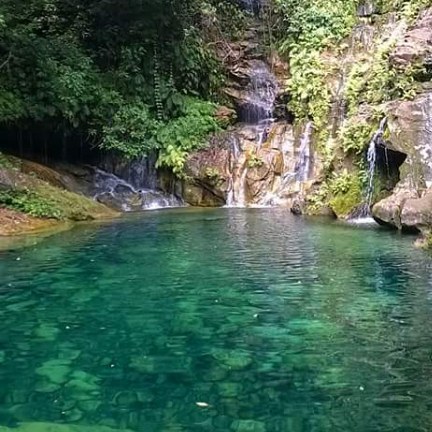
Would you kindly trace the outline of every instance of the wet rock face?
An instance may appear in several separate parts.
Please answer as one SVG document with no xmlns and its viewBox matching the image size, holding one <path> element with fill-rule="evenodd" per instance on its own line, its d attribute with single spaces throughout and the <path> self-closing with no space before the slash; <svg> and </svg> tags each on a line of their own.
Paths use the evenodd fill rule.
<svg viewBox="0 0 432 432">
<path fill-rule="evenodd" d="M 186 202 L 192 205 L 196 206 L 217 207 L 225 204 L 229 185 L 231 157 L 231 153 L 229 141 L 229 135 L 224 133 L 212 140 L 208 148 L 193 153 L 189 158 L 185 167 L 185 171 L 187 178 L 183 187 L 183 196 Z"/>
<path fill-rule="evenodd" d="M 420 62 L 426 64 L 430 64 L 432 60 L 432 7 L 424 12 L 422 16 L 418 19 L 413 28 L 407 32 L 403 40 L 400 41 L 396 46 L 390 56 L 390 60 L 396 67 L 406 67 L 413 63 Z"/>
<path fill-rule="evenodd" d="M 388 144 L 389 148 L 406 154 L 407 158 L 400 168 L 400 176 L 401 182 L 392 195 L 374 206 L 373 214 L 378 222 L 403 230 L 411 230 L 427 231 L 432 224 L 432 143 L 430 138 L 432 129 L 432 92 L 425 87 L 425 91 L 417 96 L 411 101 L 396 101 L 390 104 L 387 109 L 388 113 L 390 137 Z M 390 56 L 390 61 L 395 67 L 403 69 L 416 64 L 430 65 L 432 61 L 432 8 L 425 11 L 417 20 L 413 27 L 406 32 L 405 37 L 398 42 Z"/>
<path fill-rule="evenodd" d="M 358 7 L 357 12 L 357 13 L 359 17 L 364 18 L 370 17 L 376 13 L 377 12 L 377 8 L 374 2 L 370 0 L 365 0 L 361 2 L 360 3 Z"/>
<path fill-rule="evenodd" d="M 432 129 L 432 92 L 427 92 L 418 96 L 412 101 L 395 102 L 390 106 L 388 111 L 389 117 L 390 140 L 389 147 L 394 150 L 398 151 L 407 155 L 407 159 L 401 168 L 401 180 L 409 179 L 412 186 L 418 189 L 425 187 L 432 187 L 432 143 L 430 140 L 430 136 Z"/>
<path fill-rule="evenodd" d="M 275 205 L 290 206 L 294 198 L 300 193 L 306 192 L 320 175 L 322 165 L 316 156 L 308 153 L 303 155 L 309 157 L 307 177 L 305 181 L 298 181 L 298 174 L 301 167 L 299 162 L 302 158 L 301 133 L 295 133 L 293 127 L 286 122 L 278 122 L 271 125 L 266 136 L 259 138 L 261 132 L 252 125 L 240 124 L 230 130 L 220 134 L 211 141 L 209 147 L 192 154 L 186 164 L 186 175 L 188 179 L 183 185 L 183 196 L 188 204 L 202 206 L 220 206 L 226 204 L 237 206 L 250 205 Z"/>
</svg>

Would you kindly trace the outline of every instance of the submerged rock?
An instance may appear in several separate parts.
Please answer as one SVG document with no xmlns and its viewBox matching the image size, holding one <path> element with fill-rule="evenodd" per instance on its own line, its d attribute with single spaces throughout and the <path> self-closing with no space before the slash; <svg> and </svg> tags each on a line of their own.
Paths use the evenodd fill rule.
<svg viewBox="0 0 432 432">
<path fill-rule="evenodd" d="M 212 352 L 212 356 L 225 367 L 229 369 L 239 370 L 244 369 L 250 365 L 253 361 L 252 357 L 248 352 L 239 350 L 234 350 L 214 349 Z"/>
<path fill-rule="evenodd" d="M 114 429 L 108 426 L 96 425 L 87 426 L 85 425 L 66 425 L 43 422 L 25 422 L 19 424 L 18 427 L 11 428 L 4 426 L 0 426 L 0 432 L 119 432 L 119 429 Z M 120 429 L 124 432 L 131 432 L 130 430 L 126 429 Z"/>
<path fill-rule="evenodd" d="M 231 430 L 237 432 L 266 432 L 266 427 L 264 422 L 253 420 L 235 420 L 231 425 Z"/>
<path fill-rule="evenodd" d="M 36 369 L 36 374 L 46 378 L 49 382 L 60 385 L 66 382 L 71 371 L 70 362 L 66 360 L 58 359 L 54 359 L 44 362 L 40 367 Z"/>
</svg>

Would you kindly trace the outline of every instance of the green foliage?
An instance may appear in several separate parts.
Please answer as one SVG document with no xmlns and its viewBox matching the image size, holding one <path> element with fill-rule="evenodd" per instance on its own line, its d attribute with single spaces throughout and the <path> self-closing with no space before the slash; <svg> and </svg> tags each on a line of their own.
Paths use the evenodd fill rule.
<svg viewBox="0 0 432 432">
<path fill-rule="evenodd" d="M 124 155 L 129 158 L 135 158 L 144 154 L 155 147 L 154 137 L 159 125 L 157 121 L 151 116 L 148 107 L 139 102 L 122 105 L 114 115 L 111 124 L 103 127 L 101 147 L 107 150 L 114 150 Z"/>
<path fill-rule="evenodd" d="M 251 154 L 249 154 L 247 160 L 247 164 L 248 168 L 257 168 L 261 167 L 264 163 L 264 162 L 257 154 L 253 153 Z"/>
<path fill-rule="evenodd" d="M 218 169 L 213 167 L 207 167 L 205 170 L 205 176 L 210 180 L 216 183 L 218 182 L 220 178 L 220 174 Z"/>
<path fill-rule="evenodd" d="M 331 199 L 329 201 L 330 206 L 338 217 L 346 217 L 359 205 L 360 205 L 363 199 L 363 190 L 362 177 L 361 173 L 349 173 L 346 169 L 334 175 L 329 180 L 328 185 L 328 189 L 331 195 Z"/>
<path fill-rule="evenodd" d="M 294 48 L 290 52 L 290 65 L 291 77 L 289 81 L 289 90 L 292 97 L 289 107 L 296 115 L 299 119 L 312 118 L 317 129 L 320 129 L 325 123 L 330 105 L 330 93 L 325 83 L 326 73 L 320 57 L 320 52 L 316 50 L 309 50 L 299 46 Z"/>
<path fill-rule="evenodd" d="M 206 100 L 216 101 L 225 77 L 220 62 L 215 55 L 217 42 L 245 28 L 246 19 L 235 0 L 185 0 L 181 2 L 170 0 L 130 0 L 127 6 L 115 0 L 77 0 L 73 1 L 53 0 L 2 0 L 0 7 L 0 128 L 40 129 L 65 136 L 76 134 L 90 137 L 87 145 L 99 144 L 104 149 L 120 152 L 128 157 L 136 157 L 150 150 L 161 149 L 161 164 L 179 168 L 186 152 L 196 146 L 206 133 L 215 129 L 215 122 L 203 107 Z M 191 130 L 190 142 L 186 144 L 188 126 Z"/>
<path fill-rule="evenodd" d="M 10 159 L 0 152 L 0 168 L 14 168 L 14 165 Z"/>
<path fill-rule="evenodd" d="M 430 0 L 381 0 L 376 3 L 382 14 L 385 13 L 396 11 L 399 17 L 400 18 L 404 18 L 411 22 L 417 17 L 421 10 L 432 5 Z"/>
<path fill-rule="evenodd" d="M 364 151 L 371 139 L 376 129 L 377 125 L 365 118 L 352 117 L 346 121 L 340 131 L 339 131 L 342 149 L 343 149 L 345 153 L 353 152 L 359 156 Z"/>
<path fill-rule="evenodd" d="M 323 182 L 316 191 L 308 196 L 307 207 L 307 213 L 311 215 L 319 214 L 320 210 L 328 204 L 328 199 L 329 193 L 328 184 Z"/>
<path fill-rule="evenodd" d="M 62 219 L 62 211 L 54 206 L 52 201 L 48 198 L 39 196 L 37 193 L 27 190 L 12 190 L 8 191 L 0 191 L 0 205 L 28 214 L 34 217 L 43 218 Z"/>
<path fill-rule="evenodd" d="M 308 213 L 317 215 L 322 207 L 329 206 L 335 213 L 339 217 L 346 217 L 358 206 L 362 203 L 363 199 L 364 174 L 362 171 L 350 172 L 346 169 L 341 170 L 343 171 L 335 172 L 312 194 L 308 198 Z"/>
<path fill-rule="evenodd" d="M 418 65 L 411 65 L 403 69 L 398 69 L 391 65 L 389 61 L 389 54 L 394 44 L 394 40 L 390 39 L 377 45 L 377 49 L 372 55 L 365 58 L 353 66 L 349 75 L 345 95 L 347 101 L 349 114 L 356 114 L 359 105 L 364 104 L 377 105 L 397 98 L 410 99 L 416 95 L 417 85 L 415 77 L 420 73 L 423 67 Z"/>
<path fill-rule="evenodd" d="M 345 169 L 338 173 L 333 173 L 333 174 L 329 182 L 329 190 L 333 195 L 346 194 L 351 188 L 355 180 L 352 174 L 348 173 L 349 172 Z"/>
<path fill-rule="evenodd" d="M 299 45 L 317 49 L 330 45 L 331 43 L 339 41 L 348 35 L 355 22 L 357 1 L 353 0 L 346 1 L 342 0 L 329 1 L 327 0 L 275 0 L 275 11 L 279 18 L 277 25 L 277 33 L 280 40 L 282 50 L 286 51 L 294 45 Z"/>
<path fill-rule="evenodd" d="M 157 167 L 168 167 L 176 174 L 180 176 L 182 175 L 183 168 L 189 153 L 194 150 L 201 148 L 206 144 L 205 139 L 210 133 L 220 130 L 220 127 L 214 115 L 215 111 L 215 105 L 191 98 L 185 98 L 182 110 L 182 115 L 166 124 L 161 125 L 157 131 L 155 138 L 159 149 L 159 157 L 157 163 Z"/>
<path fill-rule="evenodd" d="M 290 66 L 291 78 L 288 85 L 292 97 L 289 107 L 298 119 L 312 119 L 317 130 L 323 130 L 330 107 L 331 95 L 326 80 L 331 72 L 324 63 L 322 55 L 326 49 L 341 41 L 349 34 L 355 23 L 357 1 L 353 0 L 346 1 L 338 0 L 331 2 L 324 0 L 276 0 L 275 11 L 278 17 L 275 32 L 280 52 L 288 56 Z"/>
</svg>

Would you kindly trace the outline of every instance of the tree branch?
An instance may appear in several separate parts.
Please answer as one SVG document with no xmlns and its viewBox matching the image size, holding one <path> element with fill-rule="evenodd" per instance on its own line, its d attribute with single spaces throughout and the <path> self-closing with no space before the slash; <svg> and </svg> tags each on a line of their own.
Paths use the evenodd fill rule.
<svg viewBox="0 0 432 432">
<path fill-rule="evenodd" d="M 10 51 L 7 58 L 0 66 L 0 70 L 2 70 L 9 62 L 12 57 L 12 52 Z"/>
</svg>

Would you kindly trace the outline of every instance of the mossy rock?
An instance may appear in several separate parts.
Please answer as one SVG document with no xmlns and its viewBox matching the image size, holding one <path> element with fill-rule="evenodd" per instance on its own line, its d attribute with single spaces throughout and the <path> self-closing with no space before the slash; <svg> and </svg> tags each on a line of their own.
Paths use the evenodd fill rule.
<svg viewBox="0 0 432 432">
<path fill-rule="evenodd" d="M 0 155 L 0 207 L 17 211 L 36 218 L 66 221 L 84 221 L 115 217 L 117 213 L 111 209 L 83 195 L 66 190 L 57 183 L 51 184 L 26 169 L 26 162 L 19 159 Z M 39 171 L 50 172 L 49 178 L 60 177 L 60 174 L 49 168 L 39 165 Z"/>
<path fill-rule="evenodd" d="M 331 199 L 329 203 L 331 208 L 338 218 L 347 218 L 362 202 L 363 198 L 361 190 L 357 186 L 353 186 L 345 193 L 341 193 L 336 195 Z"/>
</svg>

